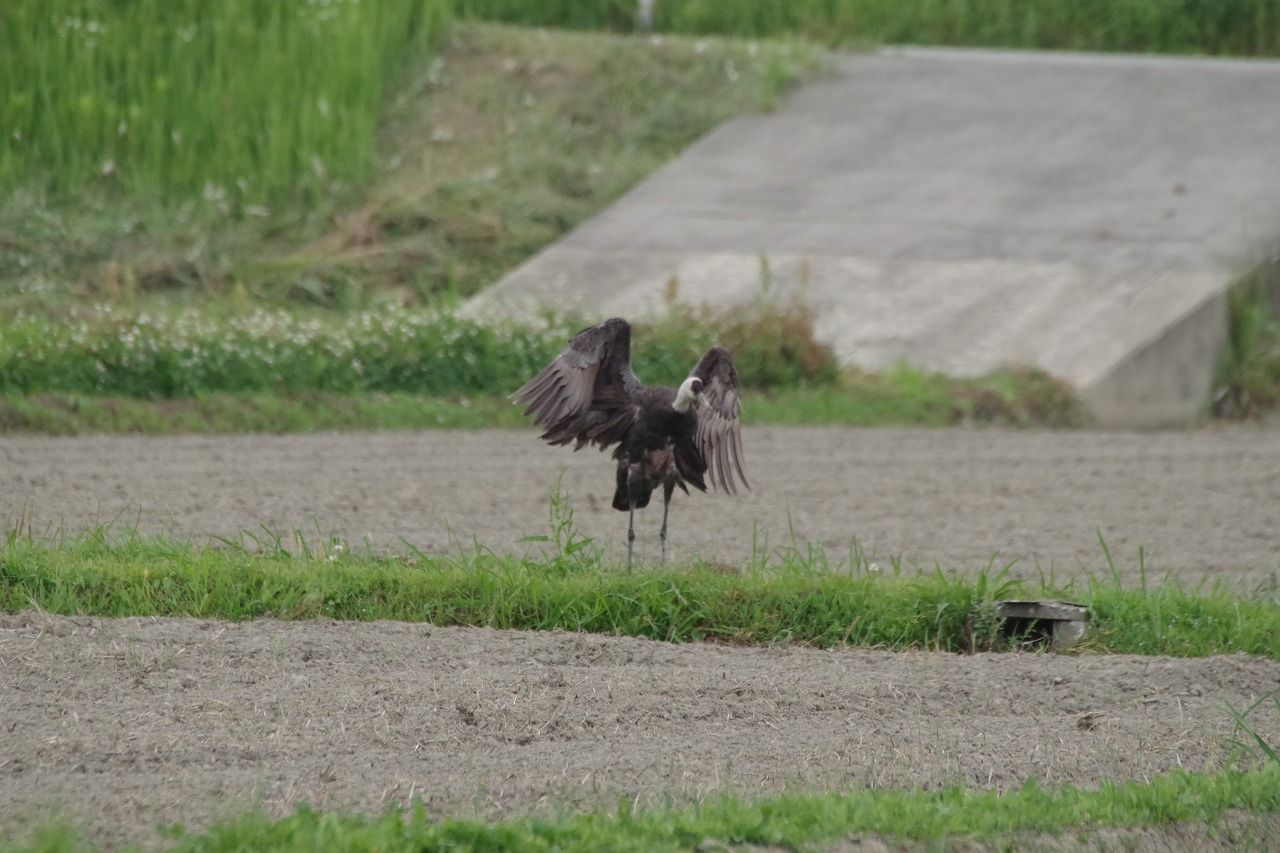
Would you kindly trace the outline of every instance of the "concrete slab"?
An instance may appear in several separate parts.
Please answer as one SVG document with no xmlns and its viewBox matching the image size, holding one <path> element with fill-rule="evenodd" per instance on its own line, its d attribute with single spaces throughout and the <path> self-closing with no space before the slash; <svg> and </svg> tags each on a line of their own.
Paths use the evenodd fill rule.
<svg viewBox="0 0 1280 853">
<path fill-rule="evenodd" d="M 1280 246 L 1280 62 L 929 49 L 888 49 L 838 58 L 833 75 L 800 89 L 774 114 L 739 118 L 719 127 L 609 208 L 463 306 L 473 316 L 522 316 L 546 306 L 591 317 L 645 315 L 662 311 L 668 280 L 677 277 L 681 301 L 722 307 L 761 298 L 762 266 L 769 268 L 772 298 L 803 298 L 817 309 L 817 330 L 846 363 L 875 369 L 900 361 L 955 375 L 972 375 L 1011 365 L 1036 365 L 1076 385 L 1103 425 L 1156 426 L 1186 422 L 1202 410 L 1225 333 L 1225 287 Z"/>
</svg>

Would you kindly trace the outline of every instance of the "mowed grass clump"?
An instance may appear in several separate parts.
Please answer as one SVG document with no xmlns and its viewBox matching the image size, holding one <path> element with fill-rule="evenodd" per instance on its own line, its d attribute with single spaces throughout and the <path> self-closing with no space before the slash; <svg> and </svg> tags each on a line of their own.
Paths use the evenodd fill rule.
<svg viewBox="0 0 1280 853">
<path fill-rule="evenodd" d="M 356 554 L 337 540 L 310 546 L 299 539 L 292 551 L 278 538 L 259 538 L 250 551 L 236 543 L 201 548 L 185 542 L 129 535 L 112 539 L 103 531 L 58 545 L 13 533 L 0 551 L 0 610 L 15 611 L 34 605 L 56 613 L 107 616 L 191 616 L 240 620 L 271 614 L 281 618 L 387 619 L 514 629 L 583 631 L 679 642 L 710 641 L 750 644 L 793 642 L 825 647 L 843 645 L 955 651 L 966 647 L 965 620 L 982 603 L 1006 598 L 1051 597 L 1083 602 L 1091 609 L 1095 628 L 1087 648 L 1097 651 L 1188 656 L 1241 652 L 1280 659 L 1280 608 L 1273 599 L 1240 596 L 1222 588 L 1188 590 L 1172 584 L 1137 590 L 1111 581 L 1054 589 L 1021 583 L 989 569 L 970 573 L 882 571 L 858 559 L 833 564 L 820 549 L 785 548 L 740 570 L 700 563 L 627 572 L 608 563 L 590 541 L 575 537 L 571 523 L 554 516 L 544 555 L 524 559 L 479 551 L 457 556 Z"/>
<path fill-rule="evenodd" d="M 1098 828 L 1156 827 L 1172 828 L 1169 843 L 1218 838 L 1217 828 L 1248 849 L 1268 849 L 1277 841 L 1275 823 L 1266 816 L 1280 808 L 1280 766 L 1273 764 L 1255 772 L 1230 771 L 1218 774 L 1175 771 L 1146 781 L 1104 782 L 1096 788 L 1046 788 L 1033 782 L 1004 794 L 953 787 L 932 791 L 859 790 L 831 793 L 794 793 L 757 800 L 722 793 L 692 807 L 636 811 L 623 801 L 616 809 L 487 823 L 469 819 L 432 820 L 421 804 L 406 810 L 392 809 L 377 817 L 319 812 L 304 806 L 281 820 L 256 812 L 218 823 L 203 833 L 174 832 L 171 850 L 198 853 L 251 850 L 272 851 L 352 850 L 403 851 L 446 850 L 611 851 L 689 851 L 749 847 L 801 849 L 867 834 L 893 848 L 905 840 L 951 846 L 972 840 L 997 842 L 999 849 L 1033 848 L 1060 849 L 1072 840 L 1094 850 Z M 55 823 L 13 848 L 15 852 L 63 853 L 87 848 L 72 828 Z M 1205 824 L 1203 834 L 1179 832 L 1175 825 Z M 1153 843 L 1150 832 L 1135 837 L 1139 843 Z M 1238 819 L 1244 809 L 1256 817 Z M 1224 821 L 1234 809 L 1237 819 Z"/>
<path fill-rule="evenodd" d="M 653 24 L 656 29 L 681 33 L 750 36 L 797 34 L 830 43 L 879 42 L 1089 50 L 1228 54 L 1270 57 L 1280 52 L 1280 3 L 1275 0 L 1213 0 L 1209 2 L 1178 2 L 1174 0 L 976 0 L 750 0 L 695 0 L 668 2 L 653 3 Z M 636 3 L 613 0 L 457 0 L 463 13 L 515 23 L 628 31 L 636 27 Z"/>
<path fill-rule="evenodd" d="M 314 0 L 289 4 L 266 0 L 133 0 L 124 4 L 88 0 L 12 0 L 0 9 L 0 188 L 6 192 L 34 184 L 67 194 L 92 186 L 176 203 L 203 194 L 239 204 L 264 204 L 281 196 L 327 192 L 333 181 L 358 181 L 369 174 L 377 128 L 390 91 L 407 64 L 430 51 L 449 14 L 449 0 Z"/>
</svg>

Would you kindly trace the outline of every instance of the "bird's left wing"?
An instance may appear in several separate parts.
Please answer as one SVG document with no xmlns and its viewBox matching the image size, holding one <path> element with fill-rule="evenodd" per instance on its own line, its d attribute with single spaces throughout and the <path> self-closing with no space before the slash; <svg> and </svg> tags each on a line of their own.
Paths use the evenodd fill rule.
<svg viewBox="0 0 1280 853">
<path fill-rule="evenodd" d="M 745 472 L 742 450 L 741 425 L 741 399 L 739 378 L 730 353 L 722 347 L 711 347 L 690 374 L 703 380 L 704 401 L 698 410 L 698 422 L 695 437 L 697 445 L 708 467 L 711 482 L 727 494 L 736 494 L 735 472 L 745 488 L 750 489 Z"/>
<path fill-rule="evenodd" d="M 619 441 L 635 418 L 632 395 L 640 386 L 629 364 L 630 326 L 624 319 L 613 318 L 578 333 L 558 356 L 532 379 L 510 396 L 513 401 L 526 406 L 525 413 L 546 430 L 541 438 L 553 444 L 566 444 L 576 438 L 580 444 L 591 441 L 603 446 Z"/>
</svg>

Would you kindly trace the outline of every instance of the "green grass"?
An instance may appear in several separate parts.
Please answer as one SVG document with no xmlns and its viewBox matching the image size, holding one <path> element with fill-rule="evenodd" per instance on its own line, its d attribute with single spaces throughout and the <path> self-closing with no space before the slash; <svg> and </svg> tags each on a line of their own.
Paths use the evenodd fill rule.
<svg viewBox="0 0 1280 853">
<path fill-rule="evenodd" d="M 1270 57 L 1280 53 L 1280 3 L 1275 0 L 1214 0 L 1205 3 L 1170 0 L 952 0 L 696 0 L 675 3 L 658 1 L 655 5 L 654 27 L 664 31 L 695 34 L 714 33 L 744 37 L 797 34 L 833 44 L 880 42 L 1087 50 L 1227 54 Z M 627 31 L 635 26 L 636 3 L 625 0 L 459 0 L 457 7 L 465 13 L 515 23 Z"/>
<path fill-rule="evenodd" d="M 172 850 L 195 853 L 249 850 L 301 851 L 330 850 L 424 851 L 429 850 L 635 851 L 721 850 L 727 845 L 755 845 L 769 849 L 810 849 L 815 845 L 868 834 L 892 840 L 953 844 L 973 839 L 1014 846 L 1042 835 L 1084 839 L 1097 827 L 1160 827 L 1178 823 L 1216 824 L 1234 811 L 1246 810 L 1260 817 L 1254 827 L 1224 829 L 1224 834 L 1242 843 L 1274 843 L 1274 832 L 1260 819 L 1280 809 L 1280 766 L 1273 763 L 1255 772 L 1194 773 L 1179 770 L 1144 782 L 1104 782 L 1097 788 L 1045 788 L 1033 782 L 1002 794 L 954 787 L 935 791 L 860 790 L 822 794 L 796 793 L 756 800 L 721 794 L 693 807 L 634 812 L 624 801 L 616 809 L 546 818 L 526 817 L 493 824 L 463 819 L 432 821 L 421 807 L 369 817 L 312 811 L 304 806 L 281 820 L 257 812 L 219 823 L 204 833 L 172 832 Z M 15 852 L 63 853 L 92 848 L 65 825 L 53 825 L 12 848 Z"/>
<path fill-rule="evenodd" d="M 237 620 L 272 614 L 281 618 L 385 619 L 534 630 L 564 629 L 680 642 L 709 640 L 745 644 L 795 643 L 951 650 L 963 649 L 965 618 L 981 603 L 995 599 L 1044 595 L 1082 602 L 1090 608 L 1095 628 L 1087 647 L 1095 651 L 1188 656 L 1242 652 L 1280 659 L 1280 604 L 1271 593 L 1240 595 L 1221 587 L 1185 589 L 1171 583 L 1131 589 L 1115 579 L 1068 584 L 1024 584 L 989 568 L 969 573 L 912 572 L 894 564 L 882 570 L 867 564 L 856 552 L 838 561 L 818 549 L 790 545 L 767 553 L 762 547 L 750 565 L 739 570 L 704 562 L 627 573 L 607 563 L 591 541 L 582 539 L 573 528 L 571 510 L 559 496 L 553 504 L 551 533 L 530 543 L 533 556 L 518 558 L 478 550 L 453 556 L 356 554 L 343 542 L 264 533 L 239 542 L 199 548 L 184 542 L 132 535 L 110 538 L 105 530 L 57 544 L 13 532 L 0 552 L 0 610 L 15 611 L 34 605 L 55 613 L 107 616 L 191 616 Z"/>
<path fill-rule="evenodd" d="M 175 432 L 306 431 L 315 429 L 516 426 L 522 422 L 501 400 L 555 356 L 580 324 L 559 322 L 541 330 L 508 326 L 490 327 L 439 312 L 388 309 L 336 318 L 328 314 L 254 310 L 243 313 L 72 312 L 60 323 L 40 314 L 14 319 L 0 338 L 0 432 L 39 431 L 63 434 L 91 431 Z M 634 367 L 645 382 L 676 385 L 712 341 L 730 347 L 749 395 L 747 422 L 779 424 L 814 423 L 859 425 L 984 423 L 1073 426 L 1086 420 L 1080 405 L 1064 385 L 1034 371 L 1006 372 L 976 379 L 952 379 L 903 367 L 877 375 L 840 370 L 830 349 L 814 340 L 809 312 L 764 301 L 722 316 L 677 309 L 665 320 L 635 327 Z"/>
<path fill-rule="evenodd" d="M 205 394 L 188 398 L 164 400 L 55 394 L 24 396 L 0 396 L 0 434 L 77 435 L 111 433 L 163 434 L 296 433 L 338 430 L 470 429 L 529 427 L 518 408 L 502 396 L 474 396 L 426 397 L 403 393 L 334 394 L 319 392 L 291 395 L 266 392 L 253 394 Z"/>
<path fill-rule="evenodd" d="M 286 196 L 327 194 L 333 182 L 360 181 L 369 175 L 381 116 L 405 68 L 429 53 L 450 12 L 448 0 L 383 0 L 377 3 L 344 2 L 282 4 L 271 0 L 134 0 L 122 4 L 85 0 L 11 0 L 0 7 L 0 128 L 0 191 L 41 186 L 60 193 L 103 188 L 177 202 L 205 195 L 239 206 L 265 205 Z"/>
<path fill-rule="evenodd" d="M 938 427 L 962 424 L 991 424 L 1008 426 L 1070 428 L 1088 424 L 1089 415 L 1068 385 L 1037 370 L 1005 370 L 975 378 L 956 378 L 900 365 L 879 373 L 845 370 L 834 383 L 795 390 L 766 390 L 744 401 L 744 418 L 747 422 L 781 425 L 835 425 L 858 426 L 913 425 Z"/>
</svg>

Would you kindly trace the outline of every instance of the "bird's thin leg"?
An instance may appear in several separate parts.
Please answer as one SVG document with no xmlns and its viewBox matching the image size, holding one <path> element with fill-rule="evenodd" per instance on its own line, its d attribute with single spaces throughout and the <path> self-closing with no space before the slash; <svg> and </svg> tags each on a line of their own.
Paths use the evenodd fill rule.
<svg viewBox="0 0 1280 853">
<path fill-rule="evenodd" d="M 635 536 L 634 525 L 634 503 L 630 504 L 630 515 L 628 535 L 628 571 L 632 570 L 633 564 L 633 552 Z"/>
<path fill-rule="evenodd" d="M 668 516 L 672 495 L 673 489 L 667 487 L 664 491 L 664 512 L 662 526 L 660 532 L 661 547 L 662 551 L 661 559 L 664 566 L 667 558 L 667 538 Z"/>
<path fill-rule="evenodd" d="M 633 475 L 633 466 L 628 465 L 627 472 L 627 489 L 629 512 L 628 547 L 628 571 L 631 571 L 633 566 L 633 555 L 635 535 L 634 526 L 634 517 L 635 503 L 631 486 L 631 479 Z"/>
</svg>

